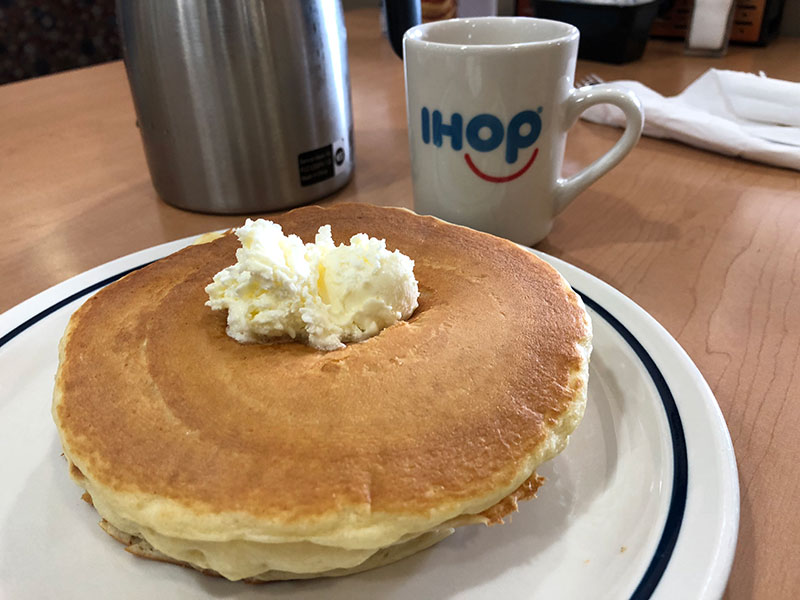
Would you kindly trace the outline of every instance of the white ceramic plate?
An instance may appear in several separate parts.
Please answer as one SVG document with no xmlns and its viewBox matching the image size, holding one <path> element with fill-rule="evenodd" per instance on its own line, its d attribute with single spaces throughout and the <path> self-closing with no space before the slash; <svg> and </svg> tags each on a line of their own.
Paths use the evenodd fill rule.
<svg viewBox="0 0 800 600">
<path fill-rule="evenodd" d="M 139 559 L 127 553 L 97 526 L 98 515 L 80 499 L 81 491 L 70 481 L 50 413 L 53 379 L 57 364 L 57 344 L 71 314 L 91 293 L 128 271 L 180 249 L 191 240 L 180 240 L 130 255 L 79 275 L 36 296 L 0 316 L 0 589 L 1 598 L 194 598 L 200 596 L 247 598 L 279 597 L 340 599 L 517 598 L 717 598 L 722 595 L 732 562 L 738 529 L 739 501 L 736 464 L 727 428 L 713 395 L 696 367 L 670 335 L 641 308 L 606 284 L 567 263 L 544 255 L 583 296 L 594 320 L 594 339 L 587 413 L 565 452 L 538 471 L 548 479 L 537 499 L 524 503 L 511 524 L 496 527 L 468 526 L 431 549 L 387 567 L 345 578 L 267 584 L 269 589 L 205 576 L 188 569 Z"/>
</svg>

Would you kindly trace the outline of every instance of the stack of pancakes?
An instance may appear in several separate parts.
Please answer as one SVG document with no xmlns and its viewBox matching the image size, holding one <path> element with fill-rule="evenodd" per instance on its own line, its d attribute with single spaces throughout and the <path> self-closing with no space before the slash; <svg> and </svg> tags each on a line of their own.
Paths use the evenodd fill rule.
<svg viewBox="0 0 800 600">
<path fill-rule="evenodd" d="M 579 298 L 557 272 L 534 255 L 504 240 L 404 210 L 343 203 L 329 208 L 306 207 L 272 218 L 288 232 L 310 242 L 320 225 L 330 224 L 337 244 L 362 231 L 413 258 L 420 291 L 419 307 L 409 321 L 398 322 L 371 339 L 326 353 L 298 343 L 241 344 L 226 335 L 226 314 L 207 308 L 204 288 L 216 272 L 234 263 L 238 242 L 233 234 L 187 248 L 131 274 L 94 295 L 73 315 L 62 341 L 52 410 L 72 476 L 103 518 L 103 527 L 137 555 L 184 564 L 233 579 L 260 581 L 345 574 L 387 564 L 436 543 L 461 524 L 498 522 L 540 486 L 534 469 L 561 451 L 584 413 L 592 326 Z"/>
</svg>

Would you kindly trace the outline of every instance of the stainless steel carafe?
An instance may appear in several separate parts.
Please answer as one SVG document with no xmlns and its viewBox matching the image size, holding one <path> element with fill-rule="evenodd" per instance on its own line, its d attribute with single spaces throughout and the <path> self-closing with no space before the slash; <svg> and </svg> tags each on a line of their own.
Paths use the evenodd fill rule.
<svg viewBox="0 0 800 600">
<path fill-rule="evenodd" d="M 313 201 L 345 186 L 353 171 L 353 131 L 345 28 L 340 0 L 117 0 L 117 14 L 123 41 L 125 62 L 149 169 L 157 193 L 167 202 L 181 208 L 212 213 L 248 213 L 277 210 Z M 400 19 L 403 30 L 420 18 L 411 1 Z"/>
</svg>

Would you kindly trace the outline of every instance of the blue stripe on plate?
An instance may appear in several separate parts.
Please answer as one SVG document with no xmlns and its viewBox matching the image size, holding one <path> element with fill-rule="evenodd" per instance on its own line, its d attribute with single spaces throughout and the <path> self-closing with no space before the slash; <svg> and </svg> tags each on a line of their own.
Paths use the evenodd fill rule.
<svg viewBox="0 0 800 600">
<path fill-rule="evenodd" d="M 650 598 L 662 577 L 672 555 L 680 530 L 685 510 L 688 482 L 688 460 L 684 433 L 680 415 L 671 392 L 662 374 L 649 354 L 634 335 L 617 319 L 603 307 L 582 292 L 575 290 L 582 298 L 587 306 L 599 315 L 615 329 L 636 353 L 653 381 L 661 398 L 670 428 L 673 454 L 673 471 L 674 475 L 671 498 L 665 526 L 653 557 L 639 584 L 631 596 L 631 600 L 642 600 Z M 0 338 L 0 348 L 26 330 L 51 314 L 78 299 L 105 286 L 151 263 L 147 263 L 116 274 L 76 292 L 36 314 Z"/>
<path fill-rule="evenodd" d="M 56 311 L 87 294 L 95 291 L 119 279 L 132 272 L 140 269 L 152 263 L 149 262 L 121 272 L 93 284 L 63 299 L 38 313 L 10 331 L 6 334 L 0 337 L 0 348 L 27 329 Z"/>
<path fill-rule="evenodd" d="M 634 351 L 644 366 L 654 383 L 662 401 L 669 425 L 672 444 L 673 462 L 673 479 L 672 492 L 665 526 L 653 557 L 639 584 L 631 596 L 631 600 L 643 600 L 651 597 L 665 571 L 673 552 L 682 525 L 687 497 L 688 479 L 688 459 L 684 431 L 679 412 L 670 389 L 655 362 L 639 341 L 624 325 L 602 306 L 582 292 L 575 290 L 582 298 L 587 306 L 598 314 L 616 330 Z"/>
</svg>

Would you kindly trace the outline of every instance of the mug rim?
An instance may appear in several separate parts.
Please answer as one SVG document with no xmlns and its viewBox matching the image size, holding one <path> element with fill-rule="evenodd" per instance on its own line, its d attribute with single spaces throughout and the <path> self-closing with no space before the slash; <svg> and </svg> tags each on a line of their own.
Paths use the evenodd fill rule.
<svg viewBox="0 0 800 600">
<path fill-rule="evenodd" d="M 563 44 L 579 40 L 579 30 L 575 26 L 561 21 L 521 16 L 489 16 L 483 17 L 456 18 L 419 24 L 407 30 L 403 37 L 403 43 L 404 49 L 407 43 L 433 49 L 463 51 L 485 51 L 529 48 Z M 501 23 L 521 23 L 533 25 L 544 23 L 562 28 L 562 34 L 543 40 L 512 42 L 493 44 L 474 44 L 462 42 L 453 42 L 433 41 L 422 36 L 436 30 L 450 30 L 464 28 L 472 23 L 479 27 L 488 23 L 496 24 Z"/>
</svg>

